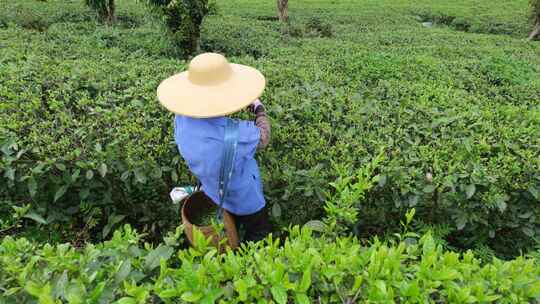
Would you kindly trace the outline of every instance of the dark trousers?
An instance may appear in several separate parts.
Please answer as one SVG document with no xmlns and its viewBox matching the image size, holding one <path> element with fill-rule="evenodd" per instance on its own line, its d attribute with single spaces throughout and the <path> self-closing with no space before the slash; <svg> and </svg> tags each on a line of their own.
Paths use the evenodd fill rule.
<svg viewBox="0 0 540 304">
<path fill-rule="evenodd" d="M 253 242 L 259 241 L 263 239 L 271 232 L 272 228 L 269 219 L 267 207 L 266 206 L 259 211 L 253 214 L 247 215 L 242 216 L 234 215 L 236 226 L 238 231 L 244 230 L 245 234 L 242 242 L 255 241 Z"/>
</svg>

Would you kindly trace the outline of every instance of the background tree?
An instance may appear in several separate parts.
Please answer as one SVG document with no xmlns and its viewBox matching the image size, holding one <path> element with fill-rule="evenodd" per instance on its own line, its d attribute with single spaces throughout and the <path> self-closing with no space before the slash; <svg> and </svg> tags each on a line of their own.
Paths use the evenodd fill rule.
<svg viewBox="0 0 540 304">
<path fill-rule="evenodd" d="M 100 22 L 104 22 L 110 25 L 116 22 L 116 8 L 114 0 L 85 0 L 85 4 L 96 12 L 100 21 Z"/>
<path fill-rule="evenodd" d="M 531 18 L 535 26 L 529 37 L 529 40 L 532 40 L 539 36 L 540 36 L 540 0 L 530 0 L 531 12 Z"/>
<path fill-rule="evenodd" d="M 177 47 L 182 56 L 186 57 L 196 52 L 199 46 L 200 30 L 204 17 L 209 13 L 209 5 L 208 0 L 147 0 L 150 5 L 155 9 L 162 18 L 166 26 L 172 41 Z"/>
<path fill-rule="evenodd" d="M 288 0 L 277 0 L 278 16 L 280 21 L 285 22 L 289 21 L 288 20 Z"/>
</svg>

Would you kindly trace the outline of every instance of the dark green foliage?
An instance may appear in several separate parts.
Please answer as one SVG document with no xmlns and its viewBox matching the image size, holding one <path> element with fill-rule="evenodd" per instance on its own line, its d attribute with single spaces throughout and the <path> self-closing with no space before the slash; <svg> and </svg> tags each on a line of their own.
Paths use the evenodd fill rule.
<svg viewBox="0 0 540 304">
<path fill-rule="evenodd" d="M 209 12 L 208 0 L 148 0 L 149 4 L 155 7 L 161 16 L 167 28 L 171 40 L 176 47 L 179 54 L 184 57 L 194 54 L 198 50 L 201 27 L 204 18 Z"/>
<path fill-rule="evenodd" d="M 304 36 L 305 31 L 303 27 L 299 25 L 292 23 L 288 23 L 284 25 L 283 24 L 281 31 L 282 34 L 286 36 L 290 36 L 294 38 L 300 38 Z"/>
<path fill-rule="evenodd" d="M 331 37 L 333 33 L 332 32 L 332 25 L 329 23 L 325 22 L 319 18 L 315 17 L 311 17 L 306 24 L 306 31 L 308 35 L 314 36 L 327 37 Z"/>
<path fill-rule="evenodd" d="M 280 38 L 279 32 L 262 24 L 253 23 L 248 28 L 245 23 L 247 20 L 242 18 L 227 16 L 215 16 L 204 26 L 201 42 L 201 50 L 205 51 L 222 53 L 228 56 L 249 56 L 254 58 L 258 58 L 266 55 L 271 52 Z M 227 31 L 221 31 L 221 29 L 226 27 Z"/>
<path fill-rule="evenodd" d="M 208 3 L 208 10 L 207 14 L 210 15 L 215 15 L 219 14 L 219 7 L 217 3 L 217 0 L 210 0 Z"/>
<path fill-rule="evenodd" d="M 450 25 L 457 30 L 466 32 L 470 30 L 471 26 L 471 25 L 470 21 L 462 18 L 457 18 L 453 19 Z"/>
<path fill-rule="evenodd" d="M 419 22 L 429 22 L 436 26 L 447 26 L 455 30 L 467 32 L 489 34 L 496 34 L 513 35 L 520 30 L 523 25 L 522 23 L 518 23 L 514 20 L 502 21 L 489 15 L 479 16 L 475 15 L 471 16 L 465 15 L 464 16 L 450 15 L 443 12 L 429 9 L 425 10 L 422 10 L 418 12 L 413 12 Z"/>
<path fill-rule="evenodd" d="M 95 11 L 98 17 L 101 22 L 105 22 L 110 25 L 116 21 L 116 9 L 115 0 L 84 0 L 86 5 L 90 7 L 91 9 Z"/>
<path fill-rule="evenodd" d="M 0 27 L 18 26 L 26 29 L 40 32 L 44 32 L 56 24 L 70 23 L 77 24 L 93 21 L 93 16 L 89 13 L 87 8 L 78 1 L 45 1 L 41 2 L 33 1 L 20 1 L 9 3 L 5 1 L 0 3 Z"/>
<path fill-rule="evenodd" d="M 305 23 L 293 22 L 289 22 L 282 25 L 281 32 L 284 36 L 289 36 L 295 38 L 316 38 L 320 37 L 324 38 L 328 38 L 333 36 L 332 24 L 321 19 L 317 17 L 311 17 Z"/>
<path fill-rule="evenodd" d="M 39 6 L 36 8 L 28 8 L 24 5 L 19 4 L 8 7 L 4 4 L 0 4 L 0 10 L 3 10 L 0 14 L 0 28 L 5 28 L 9 26 L 9 24 L 15 24 L 21 27 L 29 30 L 33 30 L 43 32 L 47 30 L 51 23 L 51 18 L 46 16 L 46 12 L 40 12 Z"/>
<path fill-rule="evenodd" d="M 327 239 L 314 237 L 309 230 L 295 227 L 290 231 L 290 238 L 281 245 L 278 241 L 269 239 L 233 254 L 219 255 L 200 234 L 196 233 L 196 247 L 188 250 L 177 250 L 179 232 L 166 238 L 166 243 L 158 246 L 142 245 L 138 234 L 127 226 L 114 234 L 112 240 L 78 249 L 66 244 L 53 246 L 36 244 L 23 239 L 4 238 L 0 243 L 0 300 L 9 303 L 54 303 L 58 301 L 76 303 L 91 301 L 98 303 L 238 303 L 272 302 L 281 304 L 292 303 L 436 303 L 469 303 L 536 303 L 540 296 L 540 265 L 536 259 L 520 257 L 514 260 L 505 262 L 498 260 L 481 261 L 470 252 L 462 254 L 444 251 L 429 234 L 412 242 L 383 243 L 378 240 L 364 247 L 355 239 L 347 238 Z"/>
</svg>

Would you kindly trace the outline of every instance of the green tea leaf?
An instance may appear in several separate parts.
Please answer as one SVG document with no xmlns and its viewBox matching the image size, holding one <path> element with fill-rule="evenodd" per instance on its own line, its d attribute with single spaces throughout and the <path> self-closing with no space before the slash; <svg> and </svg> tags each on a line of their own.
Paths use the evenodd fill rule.
<svg viewBox="0 0 540 304">
<path fill-rule="evenodd" d="M 131 297 L 124 297 L 120 299 L 114 304 L 137 304 L 137 300 Z"/>
<path fill-rule="evenodd" d="M 518 214 L 518 217 L 522 219 L 525 219 L 530 218 L 533 214 L 533 213 L 529 211 L 529 212 L 522 213 Z"/>
<path fill-rule="evenodd" d="M 426 193 L 432 193 L 434 192 L 436 188 L 435 185 L 429 184 L 431 185 L 427 185 L 423 188 L 423 192 Z"/>
<path fill-rule="evenodd" d="M 287 302 L 287 292 L 285 288 L 283 286 L 279 285 L 276 285 L 271 287 L 271 293 L 275 301 L 279 304 L 286 304 Z"/>
<path fill-rule="evenodd" d="M 274 203 L 272 207 L 272 215 L 277 218 L 281 217 L 281 207 L 279 203 Z"/>
<path fill-rule="evenodd" d="M 55 302 L 52 298 L 51 293 L 51 287 L 49 283 L 47 283 L 44 285 L 40 284 L 30 281 L 25 286 L 25 290 L 30 294 L 38 298 L 38 300 L 39 304 L 55 304 Z"/>
<path fill-rule="evenodd" d="M 12 150 L 13 148 L 14 150 L 17 146 L 15 139 L 11 138 L 4 142 L 0 149 L 5 155 L 10 155 L 13 153 Z"/>
<path fill-rule="evenodd" d="M 456 220 L 456 226 L 458 230 L 462 230 L 466 225 L 467 221 L 467 217 L 465 215 L 461 214 L 460 214 Z"/>
<path fill-rule="evenodd" d="M 162 171 L 160 167 L 155 167 L 157 168 L 152 169 L 151 176 L 156 179 L 160 179 L 162 176 Z"/>
<path fill-rule="evenodd" d="M 83 303 L 83 300 L 86 296 L 85 290 L 80 285 L 76 283 L 73 283 L 68 286 L 65 293 L 66 294 L 66 298 L 70 304 L 78 304 Z"/>
<path fill-rule="evenodd" d="M 212 304 L 216 303 L 216 301 L 223 293 L 222 289 L 220 288 L 214 288 L 211 290 L 206 292 L 204 298 L 199 302 L 202 304 Z"/>
<path fill-rule="evenodd" d="M 99 173 L 102 178 L 104 178 L 107 173 L 108 169 L 106 164 L 104 163 L 103 163 L 99 165 L 98 170 Z"/>
<path fill-rule="evenodd" d="M 40 295 L 42 290 L 41 285 L 36 283 L 32 281 L 28 281 L 25 286 L 25 290 L 31 295 L 37 297 Z"/>
<path fill-rule="evenodd" d="M 465 187 L 466 197 L 468 199 L 469 199 L 475 194 L 476 190 L 476 186 L 474 184 L 470 184 Z"/>
<path fill-rule="evenodd" d="M 299 285 L 299 291 L 303 292 L 307 292 L 307 291 L 311 285 L 311 275 L 312 277 L 311 269 L 311 265 L 306 269 L 304 270 L 301 281 Z"/>
<path fill-rule="evenodd" d="M 135 173 L 135 178 L 138 183 L 146 183 L 146 179 L 147 179 L 145 174 L 141 169 L 137 169 L 133 172 Z"/>
<path fill-rule="evenodd" d="M 100 297 L 101 296 L 106 285 L 106 282 L 104 281 L 100 282 L 99 282 L 92 292 L 89 295 L 89 300 L 93 303 L 97 302 L 97 301 Z"/>
<path fill-rule="evenodd" d="M 311 303 L 308 297 L 305 293 L 295 293 L 295 303 L 302 304 L 309 304 Z"/>
<path fill-rule="evenodd" d="M 26 218 L 31 219 L 41 224 L 45 224 L 44 225 L 48 224 L 46 220 L 40 215 L 34 212 L 29 212 L 22 217 Z"/>
<path fill-rule="evenodd" d="M 102 233 L 102 237 L 105 238 L 110 232 L 113 227 L 113 226 L 122 221 L 125 217 L 125 215 L 116 215 L 112 216 L 109 216 L 108 221 L 108 222 L 104 227 Z"/>
<path fill-rule="evenodd" d="M 177 290 L 174 288 L 170 288 L 172 289 L 168 289 L 158 292 L 157 295 L 162 299 L 172 298 L 177 296 L 178 294 Z"/>
<path fill-rule="evenodd" d="M 63 186 L 61 186 L 56 192 L 54 198 L 54 202 L 58 201 L 66 192 L 68 187 L 65 185 Z"/>
<path fill-rule="evenodd" d="M 172 254 L 174 250 L 170 247 L 165 245 L 160 245 L 149 253 L 145 258 L 144 264 L 144 268 L 147 270 L 152 270 L 157 267 L 159 266 L 161 258 L 162 259 L 168 260 Z"/>
<path fill-rule="evenodd" d="M 384 187 L 386 185 L 387 179 L 387 175 L 378 175 L 378 180 L 375 180 L 374 178 L 374 182 L 378 182 L 378 186 L 380 187 Z"/>
<path fill-rule="evenodd" d="M 74 182 L 77 180 L 80 175 L 80 170 L 78 169 L 76 169 L 71 176 L 71 181 Z"/>
<path fill-rule="evenodd" d="M 522 227 L 522 229 L 523 233 L 529 237 L 534 237 L 535 233 L 535 232 L 532 228 L 528 227 Z"/>
<path fill-rule="evenodd" d="M 27 184 L 30 196 L 33 198 L 34 198 L 37 192 L 37 184 L 36 180 L 32 177 L 31 176 L 28 180 Z"/>
<path fill-rule="evenodd" d="M 540 201 L 540 190 L 538 188 L 531 186 L 528 189 L 528 190 L 534 198 L 538 201 Z"/>
<path fill-rule="evenodd" d="M 539 299 L 540 297 L 540 281 L 537 281 L 527 286 L 526 291 L 528 296 L 531 298 Z"/>
<path fill-rule="evenodd" d="M 246 301 L 247 299 L 247 284 L 244 279 L 240 279 L 234 282 L 234 284 L 235 290 L 238 292 L 240 301 Z"/>
<path fill-rule="evenodd" d="M 498 208 L 500 212 L 504 212 L 505 211 L 507 207 L 507 203 L 503 200 L 498 200 L 497 203 L 497 208 Z"/>
<path fill-rule="evenodd" d="M 118 271 L 115 276 L 115 283 L 118 284 L 119 284 L 127 278 L 130 273 L 132 268 L 131 266 L 131 262 L 129 259 L 123 261 Z"/>
<path fill-rule="evenodd" d="M 10 180 L 14 181 L 15 179 L 15 169 L 11 168 L 7 168 L 4 174 L 4 176 Z"/>
<path fill-rule="evenodd" d="M 15 287 L 13 288 L 8 289 L 4 292 L 3 296 L 5 297 L 8 297 L 14 295 L 15 295 L 21 291 L 23 289 L 20 287 Z"/>
<path fill-rule="evenodd" d="M 200 293 L 194 293 L 190 291 L 189 291 L 182 294 L 181 299 L 188 302 L 196 302 L 202 298 L 202 294 Z"/>
<path fill-rule="evenodd" d="M 64 270 L 62 274 L 58 279 L 54 285 L 53 292 L 53 297 L 57 298 L 58 297 L 64 297 L 65 295 L 65 290 L 67 285 L 68 279 L 67 270 Z"/>
<path fill-rule="evenodd" d="M 79 196 L 81 200 L 83 200 L 87 199 L 90 194 L 90 189 L 86 188 L 82 189 L 81 190 L 79 193 Z"/>
<path fill-rule="evenodd" d="M 322 221 L 318 220 L 312 220 L 304 224 L 304 227 L 308 228 L 314 231 L 320 232 L 324 232 L 326 230 L 326 226 Z"/>
</svg>

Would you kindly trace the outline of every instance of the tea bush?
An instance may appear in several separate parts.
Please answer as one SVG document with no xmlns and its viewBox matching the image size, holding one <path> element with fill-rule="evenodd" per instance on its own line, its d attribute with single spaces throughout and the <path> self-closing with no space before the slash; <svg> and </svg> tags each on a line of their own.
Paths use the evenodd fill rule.
<svg viewBox="0 0 540 304">
<path fill-rule="evenodd" d="M 458 248 L 488 248 L 509 256 L 532 247 L 540 233 L 540 77 L 540 44 L 524 44 L 521 39 L 528 30 L 525 0 L 503 3 L 458 1 L 448 5 L 429 0 L 360 2 L 350 1 L 291 3 L 292 24 L 305 24 L 313 17 L 332 26 L 332 37 L 296 37 L 282 34 L 279 22 L 257 18 L 275 15 L 275 3 L 238 0 L 219 3 L 220 15 L 207 17 L 203 25 L 202 50 L 224 52 L 231 61 L 255 66 L 265 74 L 269 85 L 262 98 L 273 124 L 272 146 L 258 155 L 267 197 L 278 227 L 321 219 L 324 212 L 323 202 L 335 192 L 328 184 L 339 176 L 333 164 L 348 164 L 349 176 L 383 151 L 384 159 L 373 174 L 378 179 L 362 201 L 352 202 L 360 217 L 355 226 L 359 235 L 391 233 L 399 228 L 399 220 L 412 207 L 416 208 L 417 227 L 444 227 L 447 243 Z M 172 140 L 172 116 L 157 104 L 155 89 L 161 80 L 186 68 L 186 61 L 174 57 L 174 48 L 162 37 L 160 28 L 145 18 L 145 7 L 128 0 L 118 3 L 118 15 L 131 16 L 137 27 L 103 27 L 88 19 L 72 17 L 87 11 L 81 3 L 53 1 L 24 3 L 25 8 L 43 6 L 65 19 L 53 19 L 45 32 L 24 29 L 10 21 L 0 32 L 0 199 L 21 208 L 30 203 L 30 211 L 44 218 L 37 231 L 50 231 L 61 234 L 57 239 L 71 239 L 81 228 L 91 240 L 110 236 L 103 227 L 129 222 L 142 232 L 158 235 L 177 223 L 167 194 L 173 186 L 194 183 Z M 443 26 L 427 28 L 420 25 L 417 12 L 428 11 L 470 22 L 472 28 L 487 28 L 495 24 L 508 25 L 508 35 L 474 34 Z M 3 3 L 2 19 L 15 4 Z M 24 227 L 33 226 L 25 220 Z"/>
<path fill-rule="evenodd" d="M 322 21 L 318 18 L 316 17 L 312 17 L 314 18 L 310 18 L 306 24 L 306 29 L 309 35 L 315 36 L 326 37 L 331 37 L 332 35 L 332 28 L 331 24 Z"/>
<path fill-rule="evenodd" d="M 24 239 L 4 238 L 0 245 L 0 303 L 82 303 L 88 301 L 99 303 L 207 303 L 349 303 L 368 302 L 387 303 L 392 302 L 411 303 L 537 303 L 540 299 L 540 266 L 537 259 L 520 257 L 506 262 L 495 259 L 484 264 L 470 252 L 462 254 L 444 251 L 429 234 L 419 239 L 417 244 L 403 242 L 387 243 L 376 241 L 364 247 L 354 238 L 338 238 L 330 242 L 323 238 L 314 238 L 310 229 L 292 228 L 290 238 L 282 244 L 269 238 L 263 242 L 246 246 L 236 253 L 218 254 L 199 233 L 196 247 L 185 250 L 175 250 L 179 234 L 168 236 L 167 242 L 156 247 L 141 243 L 139 234 L 127 226 L 115 233 L 110 241 L 77 249 L 67 244 L 39 245 Z"/>
<path fill-rule="evenodd" d="M 0 4 L 0 24 L 4 24 L 4 27 L 17 26 L 30 30 L 34 30 L 42 32 L 47 30 L 53 23 L 68 22 L 84 22 L 91 21 L 92 17 L 87 8 L 79 3 L 75 3 L 71 1 L 56 1 L 53 3 L 34 1 L 2 1 Z"/>
<path fill-rule="evenodd" d="M 165 25 L 169 36 L 176 47 L 179 54 L 184 57 L 194 54 L 198 49 L 199 45 L 200 31 L 201 25 L 205 16 L 209 13 L 209 4 L 208 0 L 147 0 L 148 4 L 154 8 L 159 14 Z"/>
</svg>

